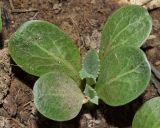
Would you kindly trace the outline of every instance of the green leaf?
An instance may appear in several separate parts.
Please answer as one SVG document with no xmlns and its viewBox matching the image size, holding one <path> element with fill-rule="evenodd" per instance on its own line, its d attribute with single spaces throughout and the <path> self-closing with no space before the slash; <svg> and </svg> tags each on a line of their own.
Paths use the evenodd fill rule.
<svg viewBox="0 0 160 128">
<path fill-rule="evenodd" d="M 85 96 L 88 96 L 89 97 L 89 101 L 97 105 L 100 103 L 98 103 L 99 97 L 97 95 L 96 91 L 90 86 L 87 84 L 86 85 L 84 92 Z"/>
<path fill-rule="evenodd" d="M 100 49 L 100 58 L 103 59 L 105 58 L 109 51 L 116 47 L 123 45 L 129 45 L 135 47 L 139 47 L 142 45 L 149 35 L 151 31 L 152 25 L 152 20 L 149 14 L 146 9 L 140 6 L 136 5 L 128 5 L 119 9 L 112 14 L 109 18 L 103 29 L 101 42 Z"/>
<path fill-rule="evenodd" d="M 100 99 L 101 99 L 106 103 L 112 106 L 118 106 L 126 104 L 135 99 L 141 94 L 143 93 L 147 86 L 149 82 L 151 74 L 151 70 L 149 64 L 145 55 L 141 50 L 134 47 L 126 46 L 122 46 L 124 47 L 119 47 L 112 50 L 106 57 L 101 66 L 101 71 L 97 82 L 96 89 L 98 95 Z"/>
<path fill-rule="evenodd" d="M 69 77 L 66 75 L 61 73 L 51 72 L 40 77 L 36 83 L 35 84 L 33 91 L 34 95 L 34 99 L 35 105 L 39 112 L 45 116 L 53 120 L 60 121 L 64 121 L 69 120 L 75 117 L 79 112 L 82 106 L 83 100 L 83 95 L 81 91 L 77 86 L 75 82 Z"/>
<path fill-rule="evenodd" d="M 91 78 L 95 80 L 93 81 L 96 81 L 96 79 L 98 76 L 100 66 L 99 62 L 99 58 L 97 53 L 95 49 L 90 49 L 87 53 L 84 59 L 82 66 L 82 70 L 80 71 L 80 75 L 81 79 L 87 78 Z"/>
<path fill-rule="evenodd" d="M 1 12 L 1 8 L 0 10 L 0 33 L 2 30 L 2 23 Z"/>
<path fill-rule="evenodd" d="M 153 98 L 145 103 L 143 105 L 137 112 L 134 117 L 132 124 L 132 128 L 160 128 L 160 97 L 157 97 Z"/>
<path fill-rule="evenodd" d="M 80 59 L 80 55 L 78 50 L 76 46 L 73 42 L 66 34 L 53 24 L 49 23 L 45 21 L 35 20 L 31 21 L 29 21 L 23 24 L 11 37 L 9 43 L 9 49 L 12 57 L 15 62 L 24 70 L 29 73 L 33 75 L 40 76 L 48 72 L 54 71 L 65 72 L 72 78 L 76 81 L 79 81 Z"/>
</svg>

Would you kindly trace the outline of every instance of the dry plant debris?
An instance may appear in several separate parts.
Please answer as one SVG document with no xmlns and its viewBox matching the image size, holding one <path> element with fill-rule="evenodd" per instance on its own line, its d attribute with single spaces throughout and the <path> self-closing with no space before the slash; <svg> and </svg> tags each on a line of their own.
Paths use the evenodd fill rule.
<svg viewBox="0 0 160 128">
<path fill-rule="evenodd" d="M 118 0 L 118 3 L 123 4 L 132 4 L 141 5 L 145 7 L 150 10 L 157 8 L 159 8 L 160 6 L 160 0 Z"/>
<path fill-rule="evenodd" d="M 8 55 L 8 49 L 2 49 L 4 50 L 0 50 L 0 104 L 4 103 L 3 102 L 4 97 L 6 96 L 9 89 L 9 87 L 11 80 L 11 72 L 10 59 Z"/>
</svg>

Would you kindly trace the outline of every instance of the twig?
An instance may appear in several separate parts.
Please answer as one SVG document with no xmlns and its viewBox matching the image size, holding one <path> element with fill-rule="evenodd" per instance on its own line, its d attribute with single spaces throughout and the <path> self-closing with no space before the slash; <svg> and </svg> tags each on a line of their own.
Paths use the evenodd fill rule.
<svg viewBox="0 0 160 128">
<path fill-rule="evenodd" d="M 146 7 L 148 7 L 146 8 L 150 11 L 153 11 L 159 8 L 160 8 L 160 1 L 158 0 L 150 0 L 149 2 L 144 5 Z"/>
<path fill-rule="evenodd" d="M 5 8 L 3 8 L 4 20 L 5 26 L 8 30 L 10 27 L 11 22 L 9 17 L 8 12 Z"/>
<path fill-rule="evenodd" d="M 17 120 L 13 118 L 12 119 L 8 119 L 8 120 L 12 120 L 16 123 L 22 128 L 26 128 L 25 125 L 22 124 Z"/>
<path fill-rule="evenodd" d="M 10 5 L 11 9 L 11 12 L 14 13 L 20 13 L 33 12 L 37 12 L 39 10 L 35 9 L 15 9 L 13 3 L 13 1 L 11 0 L 9 0 Z"/>
<path fill-rule="evenodd" d="M 15 9 L 10 11 L 13 13 L 20 13 L 33 12 L 37 12 L 39 10 L 35 9 L 27 9 L 29 10 L 25 9 Z"/>
<path fill-rule="evenodd" d="M 160 71 L 159 71 L 153 66 L 154 65 L 150 63 L 151 69 L 153 73 L 158 80 L 160 80 Z"/>
<path fill-rule="evenodd" d="M 30 18 L 30 20 L 34 20 L 37 16 L 39 13 L 40 12 L 36 12 L 34 16 Z"/>
<path fill-rule="evenodd" d="M 142 3 L 143 6 L 147 4 L 153 0 L 147 0 L 146 2 Z"/>
<path fill-rule="evenodd" d="M 85 43 L 84 39 L 82 38 L 81 37 L 80 31 L 78 26 L 76 22 L 74 20 L 73 16 L 70 16 L 71 21 L 73 24 L 74 29 L 77 30 L 77 31 L 79 38 L 82 42 L 82 44 L 80 48 L 84 47 Z"/>
<path fill-rule="evenodd" d="M 15 9 L 13 5 L 13 1 L 11 0 L 9 0 L 10 5 L 12 10 L 14 10 Z"/>
<path fill-rule="evenodd" d="M 151 79 L 157 89 L 157 90 L 160 95 L 160 72 L 153 66 L 154 65 L 150 63 L 151 68 L 152 72 Z"/>
</svg>

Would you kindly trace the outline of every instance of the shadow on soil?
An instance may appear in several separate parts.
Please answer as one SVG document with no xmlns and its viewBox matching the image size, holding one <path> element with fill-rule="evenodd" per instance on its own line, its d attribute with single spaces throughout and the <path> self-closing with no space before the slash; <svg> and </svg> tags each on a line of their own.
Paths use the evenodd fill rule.
<svg viewBox="0 0 160 128">
<path fill-rule="evenodd" d="M 82 124 L 82 122 L 85 122 L 85 120 L 81 120 L 82 118 L 82 115 L 86 113 L 90 113 L 95 119 L 100 115 L 97 115 L 97 111 L 100 111 L 103 117 L 101 118 L 105 118 L 106 121 L 109 125 L 114 126 L 120 128 L 126 128 L 131 126 L 133 118 L 135 113 L 139 108 L 142 104 L 141 97 L 139 97 L 139 98 L 132 102 L 126 105 L 118 107 L 111 107 L 101 102 L 99 106 L 91 109 L 89 109 L 85 106 L 84 105 L 81 111 L 77 117 L 72 120 L 64 122 L 58 122 L 47 119 L 40 114 L 38 112 L 38 116 L 39 118 L 37 123 L 39 124 L 38 128 L 44 128 L 48 127 L 53 128 L 81 128 L 80 124 Z M 104 128 L 109 128 L 108 126 L 104 126 Z M 90 128 L 88 127 L 86 126 L 86 128 Z M 81 121 L 80 123 L 80 119 Z M 97 126 L 96 128 L 98 128 Z"/>
<path fill-rule="evenodd" d="M 141 106 L 143 102 L 142 101 L 141 97 L 138 98 L 130 103 L 126 105 L 117 107 L 112 107 L 107 105 L 103 103 L 102 102 L 99 106 L 99 109 L 105 118 L 107 122 L 111 125 L 115 126 L 119 128 L 125 128 L 131 126 L 133 118 L 136 112 Z"/>
<path fill-rule="evenodd" d="M 0 33 L 0 49 L 4 48 L 3 47 L 3 42 L 2 44 L 3 40 L 3 33 Z"/>
<path fill-rule="evenodd" d="M 81 111 L 77 117 L 69 121 L 63 122 L 58 122 L 50 120 L 46 118 L 39 113 L 37 113 L 37 120 L 38 128 L 47 128 L 45 127 L 54 128 L 81 128 L 80 124 L 81 124 L 80 120 L 81 120 L 83 114 L 88 113 L 89 113 L 96 119 L 97 116 L 98 118 L 97 111 L 100 111 L 101 114 L 106 121 L 109 125 L 118 127 L 119 128 L 125 128 L 131 126 L 133 118 L 135 113 L 139 108 L 142 104 L 142 97 L 140 97 L 138 98 L 132 102 L 126 105 L 118 107 L 112 107 L 105 104 L 101 101 L 99 106 L 96 106 L 90 109 L 84 105 Z M 20 67 L 16 66 L 12 66 L 12 70 L 15 75 L 15 77 L 19 78 L 19 79 L 31 88 L 33 88 L 33 86 L 38 77 L 32 76 L 23 71 Z M 12 64 L 15 65 L 16 65 L 13 61 L 12 59 Z"/>
<path fill-rule="evenodd" d="M 33 88 L 35 82 L 38 78 L 38 77 L 31 75 L 22 70 L 19 66 L 18 67 L 12 59 L 11 61 L 12 67 L 12 71 L 15 77 L 16 77 L 28 86 L 28 87 Z"/>
</svg>

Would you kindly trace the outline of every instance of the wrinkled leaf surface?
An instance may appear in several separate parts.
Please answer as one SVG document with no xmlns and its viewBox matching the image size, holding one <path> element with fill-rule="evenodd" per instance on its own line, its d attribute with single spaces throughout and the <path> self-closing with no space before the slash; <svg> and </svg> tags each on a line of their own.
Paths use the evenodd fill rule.
<svg viewBox="0 0 160 128">
<path fill-rule="evenodd" d="M 83 99 L 83 95 L 81 91 L 77 85 L 71 78 L 64 74 L 55 72 L 53 73 L 51 72 L 41 76 L 35 84 L 33 91 L 34 95 L 34 101 L 35 105 L 39 112 L 48 118 L 58 121 L 64 121 L 69 120 L 73 118 L 78 115 L 82 106 Z"/>
</svg>

